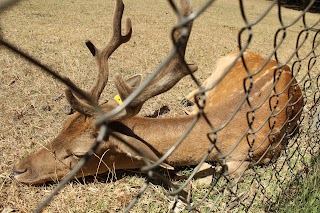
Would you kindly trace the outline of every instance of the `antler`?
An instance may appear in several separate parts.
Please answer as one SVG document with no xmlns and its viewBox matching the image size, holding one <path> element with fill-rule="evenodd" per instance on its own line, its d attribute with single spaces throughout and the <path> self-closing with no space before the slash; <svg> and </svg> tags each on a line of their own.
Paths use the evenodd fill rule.
<svg viewBox="0 0 320 213">
<path fill-rule="evenodd" d="M 124 9 L 124 5 L 122 0 L 116 0 L 113 21 L 113 35 L 108 44 L 104 49 L 100 50 L 90 41 L 87 41 L 86 44 L 91 53 L 95 58 L 98 66 L 98 72 L 97 81 L 90 91 L 81 91 L 86 94 L 97 104 L 101 94 L 105 87 L 108 81 L 109 70 L 108 67 L 108 60 L 111 55 L 120 45 L 129 41 L 131 37 L 132 31 L 131 21 L 128 17 L 126 21 L 126 26 L 124 35 L 121 34 L 122 26 L 121 22 L 123 14 Z M 80 95 L 76 93 L 75 94 L 79 99 L 75 97 L 70 89 L 66 89 L 66 95 L 67 99 L 71 106 L 75 110 L 87 115 L 91 115 L 95 114 L 95 108 L 86 102 Z"/>
<path fill-rule="evenodd" d="M 165 92 L 169 90 L 180 80 L 191 72 L 195 72 L 197 69 L 197 65 L 185 65 L 184 58 L 187 44 L 191 31 L 192 25 L 192 21 L 188 21 L 182 29 L 174 30 L 174 42 L 176 51 L 171 59 L 150 84 L 146 87 L 144 91 L 127 106 L 126 107 L 126 115 L 121 114 L 120 117 L 128 117 L 136 115 L 140 110 L 142 106 L 148 99 Z M 90 41 L 85 42 L 88 48 L 97 61 L 99 74 L 97 82 L 91 90 L 90 92 L 82 91 L 91 97 L 93 101 L 97 104 L 100 96 L 108 80 L 108 59 L 113 52 L 122 44 L 127 42 L 131 38 L 132 30 L 130 19 L 128 17 L 126 24 L 126 31 L 124 35 L 121 34 L 121 23 L 124 7 L 122 0 L 116 0 L 113 22 L 113 35 L 107 46 L 102 50 L 97 49 Z M 92 116 L 92 115 L 96 114 L 94 107 L 81 98 L 79 94 L 75 93 L 78 98 L 74 96 L 70 89 L 66 89 L 66 96 L 72 108 L 81 113 Z M 126 99 L 136 88 L 141 79 L 142 78 L 138 75 L 132 78 L 134 83 L 130 81 L 124 81 L 120 74 L 116 74 L 115 79 L 116 87 L 122 99 Z M 191 8 L 189 0 L 181 0 L 181 13 L 183 17 L 187 17 L 191 12 Z"/>
<path fill-rule="evenodd" d="M 185 64 L 184 59 L 187 43 L 191 32 L 192 26 L 192 21 L 189 21 L 184 27 L 184 29 L 177 30 L 174 35 L 174 40 L 175 46 L 177 51 L 172 58 L 151 83 L 146 87 L 144 91 L 127 106 L 126 109 L 127 116 L 132 116 L 138 113 L 144 103 L 149 99 L 160 94 L 165 92 L 169 90 L 178 82 L 184 77 L 190 73 L 189 70 L 194 73 L 197 69 L 196 64 L 188 65 Z M 116 86 L 122 99 L 126 98 L 133 92 L 135 88 L 133 88 L 124 81 L 119 73 L 116 77 Z M 189 0 L 180 0 L 181 8 L 181 13 L 185 18 L 192 12 Z M 186 33 L 183 34 L 182 30 Z"/>
</svg>

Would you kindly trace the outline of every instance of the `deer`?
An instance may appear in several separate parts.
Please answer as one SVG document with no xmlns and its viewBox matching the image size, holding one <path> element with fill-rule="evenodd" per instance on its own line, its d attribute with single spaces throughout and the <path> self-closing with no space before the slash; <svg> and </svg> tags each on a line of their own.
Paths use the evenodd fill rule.
<svg viewBox="0 0 320 213">
<path fill-rule="evenodd" d="M 279 157 L 281 151 L 297 128 L 304 102 L 301 91 L 292 73 L 287 65 L 280 65 L 276 60 L 270 59 L 266 60 L 258 54 L 250 52 L 234 52 L 218 60 L 216 67 L 211 76 L 203 83 L 201 88 L 191 92 L 186 98 L 195 105 L 191 113 L 179 115 L 175 117 L 149 118 L 138 115 L 144 103 L 153 97 L 168 91 L 182 79 L 199 69 L 196 64 L 185 64 L 184 59 L 187 45 L 193 24 L 191 20 L 184 25 L 184 30 L 179 30 L 174 33 L 174 38 L 179 44 L 173 56 L 146 88 L 120 113 L 105 122 L 113 133 L 105 137 L 93 155 L 75 176 L 74 178 L 99 174 L 114 170 L 138 169 L 146 165 L 143 158 L 147 158 L 151 162 L 156 162 L 167 153 L 188 127 L 192 121 L 197 120 L 190 132 L 176 149 L 163 161 L 158 165 L 170 171 L 182 166 L 190 166 L 199 164 L 210 147 L 215 146 L 204 161 L 209 162 L 219 162 L 226 166 L 226 175 L 240 176 L 247 168 L 257 165 L 264 165 L 273 161 Z M 95 142 L 99 129 L 95 122 L 100 115 L 92 104 L 68 87 L 65 92 L 67 100 L 75 112 L 67 117 L 58 136 L 39 150 L 16 163 L 13 168 L 14 178 L 17 182 L 34 185 L 58 181 L 67 175 L 71 170 L 90 149 Z M 132 33 L 131 19 L 127 18 L 124 31 L 121 24 L 124 8 L 123 0 L 116 0 L 113 21 L 113 34 L 108 44 L 102 49 L 98 49 L 90 40 L 85 43 L 98 64 L 98 79 L 90 91 L 84 91 L 105 114 L 119 106 L 113 99 L 99 104 L 99 98 L 107 84 L 109 74 L 108 59 L 117 48 L 130 40 Z M 124 100 L 141 85 L 142 76 L 137 74 L 125 80 L 119 72 L 115 77 L 115 85 L 122 100 Z M 181 13 L 186 19 L 192 12 L 189 0 L 180 0 Z M 210 138 L 210 132 L 214 134 L 214 139 Z"/>
</svg>

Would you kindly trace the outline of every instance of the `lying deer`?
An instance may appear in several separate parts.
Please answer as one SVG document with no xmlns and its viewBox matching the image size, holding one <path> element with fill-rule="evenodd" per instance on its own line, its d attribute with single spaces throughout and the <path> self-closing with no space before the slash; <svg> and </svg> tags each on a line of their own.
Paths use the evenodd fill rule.
<svg viewBox="0 0 320 213">
<path fill-rule="evenodd" d="M 241 58 L 237 59 L 238 52 L 231 54 L 219 60 L 216 69 L 203 85 L 205 91 L 205 104 L 203 111 L 207 118 L 200 116 L 194 127 L 184 140 L 160 166 L 169 169 L 180 166 L 197 165 L 213 144 L 208 138 L 208 133 L 215 132 L 215 147 L 205 161 L 210 162 L 223 162 L 227 167 L 229 174 L 237 175 L 252 165 L 266 163 L 278 157 L 287 140 L 296 127 L 303 105 L 301 91 L 287 66 L 279 66 L 275 60 L 265 60 L 257 54 L 245 52 Z M 105 138 L 103 142 L 78 174 L 77 177 L 104 173 L 112 169 L 133 169 L 143 167 L 145 163 L 137 151 L 138 150 L 152 162 L 156 161 L 168 151 L 197 116 L 196 109 L 192 114 L 171 118 L 145 118 L 137 115 L 145 102 L 149 99 L 170 89 L 186 75 L 197 70 L 197 65 L 185 65 L 180 58 L 179 53 L 175 53 L 171 60 L 161 71 L 146 89 L 126 107 L 125 112 L 120 114 L 108 121 L 109 128 L 114 131 L 112 135 Z M 43 148 L 18 163 L 14 167 L 14 176 L 17 181 L 29 184 L 39 184 L 49 181 L 55 181 L 64 177 L 79 161 L 92 146 L 98 133 L 98 128 L 95 124 L 98 115 L 94 107 L 67 88 L 66 93 L 67 100 L 76 112 L 68 117 L 59 135 Z M 132 30 L 130 19 L 127 20 L 125 34 L 121 34 L 121 22 L 124 6 L 121 0 L 116 0 L 113 24 L 113 36 L 107 46 L 103 50 L 98 49 L 88 40 L 87 46 L 97 61 L 99 73 L 97 82 L 87 94 L 97 103 L 102 92 L 108 81 L 108 60 L 110 56 L 120 45 L 130 40 Z M 126 81 L 118 74 L 115 83 L 122 100 L 126 99 L 140 84 L 141 76 L 137 75 Z M 184 36 L 180 30 L 175 35 L 176 41 L 180 41 L 178 51 L 184 56 L 192 25 L 191 21 L 185 27 L 188 33 Z M 111 100 L 100 105 L 101 109 L 107 114 L 118 105 Z M 189 0 L 181 0 L 182 15 L 187 16 L 191 13 Z M 193 95 L 200 91 L 193 91 L 188 97 L 194 102 Z M 219 83 L 214 86 L 214 82 L 221 77 L 223 77 Z M 121 142 L 119 138 L 126 141 L 129 145 Z M 234 62 L 231 69 L 226 68 Z M 180 40 L 182 36 L 186 37 Z"/>
</svg>

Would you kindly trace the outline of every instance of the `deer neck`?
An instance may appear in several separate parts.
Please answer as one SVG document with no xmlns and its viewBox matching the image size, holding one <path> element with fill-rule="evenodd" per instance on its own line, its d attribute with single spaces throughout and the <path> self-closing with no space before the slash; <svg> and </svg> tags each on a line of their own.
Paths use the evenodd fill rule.
<svg viewBox="0 0 320 213">
<path fill-rule="evenodd" d="M 167 163 L 173 166 L 179 166 L 196 165 L 207 150 L 211 144 L 207 137 L 207 132 L 210 132 L 210 127 L 202 117 L 197 118 L 197 115 L 188 115 L 184 116 L 180 116 L 173 118 L 146 118 L 137 116 L 122 120 L 120 125 L 117 130 L 126 141 L 137 140 L 148 145 L 160 157 L 166 153 L 183 135 L 195 119 L 198 120 L 190 132 L 183 141 L 166 160 Z M 209 160 L 215 158 L 216 153 L 213 151 Z M 200 143 L 202 147 L 198 147 Z M 190 153 L 194 153 L 191 156 Z"/>
</svg>

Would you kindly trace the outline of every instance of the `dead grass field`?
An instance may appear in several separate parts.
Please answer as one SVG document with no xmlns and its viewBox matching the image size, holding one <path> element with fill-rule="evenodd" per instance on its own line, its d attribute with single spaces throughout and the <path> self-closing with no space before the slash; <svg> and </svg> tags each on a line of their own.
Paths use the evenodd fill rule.
<svg viewBox="0 0 320 213">
<path fill-rule="evenodd" d="M 33 152 L 54 138 L 66 117 L 65 112 L 66 101 L 63 94 L 64 86 L 9 51 L 0 47 L 1 80 L 0 91 L 1 105 L 0 136 L 0 212 L 4 209 L 21 212 L 31 212 L 51 191 L 56 184 L 37 187 L 23 185 L 14 181 L 12 175 L 13 164 Z M 86 1 L 82 0 L 64 1 L 59 0 L 45 1 L 30 0 L 21 2 L 0 15 L 0 25 L 5 38 L 58 72 L 72 79 L 82 88 L 88 88 L 93 84 L 96 73 L 95 62 L 83 43 L 89 38 L 99 47 L 109 40 L 114 1 L 108 0 Z M 113 84 L 113 74 L 120 72 L 127 76 L 140 73 L 147 77 L 165 57 L 171 47 L 170 31 L 175 21 L 174 14 L 166 1 L 137 0 L 126 0 L 125 17 L 131 17 L 133 26 L 133 35 L 131 41 L 119 48 L 110 60 L 110 82 L 101 99 L 112 98 L 115 90 Z M 237 1 L 218 0 L 195 21 L 187 53 L 187 59 L 197 63 L 199 67 L 196 76 L 202 81 L 210 75 L 217 59 L 238 49 L 237 38 L 239 29 L 244 26 Z M 121 211 L 138 191 L 144 180 L 140 175 L 118 176 L 113 174 L 113 178 L 106 181 L 104 178 L 83 183 L 76 181 L 69 183 L 55 198 L 47 208 L 46 212 L 112 212 Z M 280 25 L 277 16 L 277 11 L 275 7 L 258 25 L 253 27 L 253 39 L 249 47 L 251 51 L 257 52 L 264 56 L 268 56 L 272 50 L 275 31 Z M 183 113 L 179 103 L 185 95 L 195 88 L 195 84 L 187 77 L 170 91 L 148 102 L 140 113 L 147 115 L 163 105 L 168 105 L 171 110 L 168 117 Z M 151 183 L 148 189 L 131 212 L 167 212 L 169 200 L 166 189 Z M 280 61 L 284 62 L 294 51 L 298 34 L 304 27 L 301 20 L 287 30 L 287 38 L 279 50 Z M 254 20 L 264 12 L 271 2 L 262 0 L 245 0 L 245 7 L 249 20 Z M 298 11 L 283 8 L 283 22 L 288 23 L 299 15 Z M 306 14 L 307 25 L 311 25 L 319 19 L 319 14 Z M 301 50 L 301 54 L 310 50 L 312 43 L 311 35 Z M 203 3 L 203 0 L 197 0 L 193 3 L 195 8 Z"/>
</svg>

